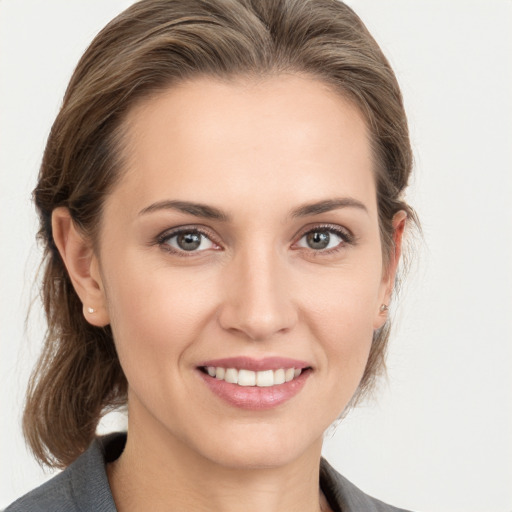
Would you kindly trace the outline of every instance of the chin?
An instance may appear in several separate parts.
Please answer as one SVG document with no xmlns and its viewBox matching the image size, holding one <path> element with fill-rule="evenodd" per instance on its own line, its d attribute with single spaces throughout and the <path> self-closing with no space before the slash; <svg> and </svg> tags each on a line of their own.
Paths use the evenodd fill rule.
<svg viewBox="0 0 512 512">
<path fill-rule="evenodd" d="M 247 470 L 269 469 L 283 467 L 293 463 L 304 457 L 311 457 L 321 459 L 322 435 L 316 440 L 307 439 L 295 430 L 291 436 L 289 430 L 276 432 L 275 426 L 271 428 L 263 428 L 259 425 L 253 426 L 236 435 L 232 435 L 224 442 L 215 443 L 215 445 L 206 447 L 207 457 L 213 462 L 228 469 Z"/>
</svg>

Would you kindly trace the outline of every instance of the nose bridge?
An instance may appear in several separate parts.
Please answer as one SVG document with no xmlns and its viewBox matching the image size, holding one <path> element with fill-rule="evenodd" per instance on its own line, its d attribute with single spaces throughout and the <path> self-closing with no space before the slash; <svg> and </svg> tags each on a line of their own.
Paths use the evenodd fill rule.
<svg viewBox="0 0 512 512">
<path fill-rule="evenodd" d="M 264 243 L 263 246 L 248 248 L 235 256 L 226 270 L 227 274 L 225 284 L 225 298 L 219 318 L 223 329 L 244 333 L 249 339 L 260 340 L 266 339 L 279 332 L 284 332 L 292 327 L 296 320 L 296 313 L 290 293 L 287 271 L 282 259 L 275 249 Z"/>
</svg>

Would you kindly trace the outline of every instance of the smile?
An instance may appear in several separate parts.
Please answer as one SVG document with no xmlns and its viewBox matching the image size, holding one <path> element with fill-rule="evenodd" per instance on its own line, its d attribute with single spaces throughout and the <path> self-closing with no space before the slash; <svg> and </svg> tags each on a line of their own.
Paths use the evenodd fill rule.
<svg viewBox="0 0 512 512">
<path fill-rule="evenodd" d="M 209 366 L 204 369 L 210 377 L 243 387 L 271 387 L 289 382 L 300 376 L 302 372 L 302 368 L 281 368 L 273 370 L 254 371 L 252 370 Z"/>
<path fill-rule="evenodd" d="M 211 392 L 226 403 L 237 408 L 255 411 L 260 411 L 272 409 L 284 404 L 296 396 L 303 389 L 313 372 L 313 368 L 308 362 L 282 357 L 268 357 L 261 359 L 257 359 L 246 357 L 232 357 L 221 359 L 203 361 L 197 368 L 198 374 Z"/>
</svg>

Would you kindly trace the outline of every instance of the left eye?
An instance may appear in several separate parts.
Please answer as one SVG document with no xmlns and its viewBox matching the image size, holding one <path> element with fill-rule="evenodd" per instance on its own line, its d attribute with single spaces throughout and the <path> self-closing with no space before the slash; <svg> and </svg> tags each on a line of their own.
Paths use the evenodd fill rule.
<svg viewBox="0 0 512 512">
<path fill-rule="evenodd" d="M 332 230 L 322 229 L 317 229 L 309 232 L 302 236 L 297 245 L 300 247 L 311 249 L 318 251 L 332 249 L 342 244 L 346 241 L 344 237 Z"/>
<path fill-rule="evenodd" d="M 183 231 L 166 237 L 162 242 L 164 244 L 177 251 L 196 252 L 209 249 L 216 247 L 214 243 L 203 233 L 196 231 Z"/>
</svg>

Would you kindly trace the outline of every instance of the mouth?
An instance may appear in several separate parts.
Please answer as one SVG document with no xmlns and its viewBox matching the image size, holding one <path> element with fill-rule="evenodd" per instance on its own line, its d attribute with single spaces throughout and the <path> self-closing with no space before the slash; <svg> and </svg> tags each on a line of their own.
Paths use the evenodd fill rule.
<svg viewBox="0 0 512 512">
<path fill-rule="evenodd" d="M 258 387 L 262 388 L 271 387 L 287 383 L 292 381 L 300 376 L 302 372 L 311 369 L 308 367 L 304 368 L 293 368 L 295 367 L 263 370 L 257 371 L 240 368 L 242 369 L 218 366 L 203 366 L 198 369 L 204 373 L 215 379 L 239 386 L 244 387 Z"/>
<path fill-rule="evenodd" d="M 314 369 L 305 362 L 286 358 L 267 358 L 260 360 L 243 357 L 238 357 L 205 362 L 197 367 L 200 376 L 212 393 L 231 406 L 254 411 L 272 409 L 290 400 L 302 390 Z"/>
</svg>

